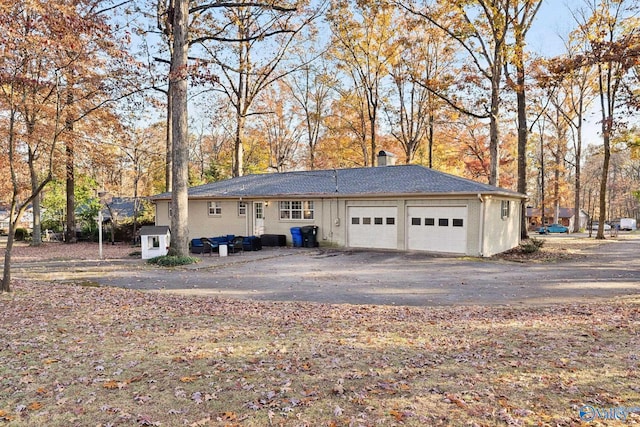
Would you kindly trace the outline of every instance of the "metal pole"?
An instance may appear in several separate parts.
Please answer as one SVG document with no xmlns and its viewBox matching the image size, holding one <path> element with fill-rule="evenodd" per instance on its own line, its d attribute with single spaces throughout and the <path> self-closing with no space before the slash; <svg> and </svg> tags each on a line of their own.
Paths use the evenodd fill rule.
<svg viewBox="0 0 640 427">
<path fill-rule="evenodd" d="M 102 260 L 103 258 L 103 246 L 102 225 L 102 207 L 101 205 L 98 215 L 99 238 L 99 259 Z"/>
</svg>

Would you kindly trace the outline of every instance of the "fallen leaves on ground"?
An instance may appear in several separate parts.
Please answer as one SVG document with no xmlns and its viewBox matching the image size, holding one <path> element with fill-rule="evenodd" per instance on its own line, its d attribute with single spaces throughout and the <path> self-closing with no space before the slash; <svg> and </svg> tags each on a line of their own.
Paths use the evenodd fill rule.
<svg viewBox="0 0 640 427">
<path fill-rule="evenodd" d="M 617 240 L 598 240 L 581 237 L 577 238 L 565 237 L 564 236 L 558 237 L 555 236 L 543 239 L 544 244 L 537 252 L 528 252 L 524 251 L 522 245 L 495 255 L 491 258 L 523 263 L 547 263 L 565 260 L 574 260 L 580 258 L 586 257 L 585 251 Z M 533 234 L 530 235 L 535 239 L 540 239 Z"/>
<path fill-rule="evenodd" d="M 638 406 L 640 299 L 534 307 L 457 307 L 441 308 L 339 305 L 245 301 L 171 295 L 103 287 L 97 288 L 47 283 L 16 282 L 13 293 L 0 295 L 0 425 L 199 426 L 368 426 L 507 425 L 580 426 L 579 409 L 586 404 L 601 407 Z"/>
<path fill-rule="evenodd" d="M 34 262 L 40 261 L 44 258 L 51 260 L 58 260 L 62 261 L 69 260 L 98 260 L 100 255 L 99 250 L 99 244 L 88 242 L 80 242 L 72 244 L 66 244 L 58 242 L 53 243 L 49 242 L 42 243 L 40 246 L 31 246 L 23 242 L 16 242 L 12 252 L 12 261 L 17 263 L 29 261 Z M 105 241 L 102 246 L 102 255 L 103 259 L 125 259 L 137 251 L 139 253 L 140 249 L 124 243 L 111 244 Z"/>
</svg>

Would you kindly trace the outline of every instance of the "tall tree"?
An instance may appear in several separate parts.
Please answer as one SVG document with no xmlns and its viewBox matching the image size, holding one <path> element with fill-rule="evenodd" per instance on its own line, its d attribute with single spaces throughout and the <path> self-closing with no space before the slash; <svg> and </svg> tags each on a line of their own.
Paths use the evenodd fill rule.
<svg viewBox="0 0 640 427">
<path fill-rule="evenodd" d="M 376 135 L 378 124 L 379 109 L 381 105 L 381 87 L 384 78 L 388 77 L 391 65 L 398 59 L 399 50 L 402 46 L 393 24 L 396 10 L 388 5 L 374 0 L 366 1 L 333 1 L 327 16 L 332 29 L 333 46 L 331 52 L 339 67 L 351 78 L 353 85 L 350 89 L 362 99 L 361 103 L 365 109 L 362 115 L 366 117 L 368 125 L 369 150 L 365 165 L 375 166 L 377 151 Z"/>
<path fill-rule="evenodd" d="M 109 79 L 112 68 L 120 67 L 119 82 L 128 66 L 121 44 L 112 35 L 111 28 L 107 25 L 102 1 L 86 1 L 66 2 L 8 1 L 0 2 L 0 45 L 12 47 L 3 51 L 0 78 L 0 106 L 6 114 L 7 126 L 3 128 L 2 140 L 9 158 L 10 174 L 9 180 L 12 184 L 11 221 L 13 225 L 5 252 L 5 267 L 3 273 L 3 290 L 9 290 L 11 254 L 15 226 L 29 204 L 33 202 L 53 176 L 53 168 L 57 146 L 63 140 L 68 141 L 78 133 L 70 133 L 71 126 L 106 108 L 114 89 L 122 86 Z M 36 150 L 40 151 L 40 163 L 46 165 L 39 173 L 30 173 L 32 182 L 28 187 L 24 187 L 23 174 L 34 166 Z M 32 162 L 28 168 L 22 168 L 22 152 L 32 152 L 27 161 Z"/>
<path fill-rule="evenodd" d="M 265 91 L 259 103 L 261 110 L 265 111 L 259 118 L 259 126 L 269 147 L 270 158 L 269 167 L 278 172 L 289 170 L 298 163 L 298 151 L 300 147 L 303 134 L 303 120 L 297 108 L 298 106 L 292 98 L 285 95 L 290 94 L 286 89 L 283 81 Z"/>
<path fill-rule="evenodd" d="M 174 8 L 169 15 L 173 17 L 170 33 L 172 37 L 172 46 L 169 79 L 169 104 L 171 108 L 172 134 L 172 186 L 171 215 L 171 247 L 180 255 L 186 255 L 188 251 L 188 166 L 189 162 L 188 143 L 188 100 L 187 96 L 188 82 L 188 58 L 189 28 L 188 24 L 189 16 L 189 0 L 175 0 Z"/>
<path fill-rule="evenodd" d="M 490 171 L 489 184 L 499 186 L 501 95 L 507 43 L 512 21 L 511 16 L 511 0 L 459 0 L 449 1 L 441 0 L 421 11 L 402 2 L 396 2 L 399 6 L 425 19 L 442 30 L 458 44 L 468 57 L 460 68 L 462 75 L 462 83 L 457 86 L 459 90 L 449 95 L 437 87 L 425 86 L 432 92 L 463 113 L 479 119 L 489 119 L 490 137 L 489 145 L 490 157 Z M 461 99 L 464 91 L 471 97 L 465 104 Z M 478 90 L 483 94 L 478 97 Z"/>
<path fill-rule="evenodd" d="M 327 140 L 331 140 L 330 147 L 325 147 L 326 151 L 334 151 L 324 155 L 334 159 L 327 164 L 325 161 L 325 166 L 341 167 L 366 166 L 370 164 L 368 129 L 368 122 L 364 98 L 339 84 L 333 88 L 339 95 L 331 104 L 330 113 L 325 120 L 327 127 Z"/>
<path fill-rule="evenodd" d="M 331 99 L 331 88 L 335 86 L 334 78 L 330 74 L 323 59 L 307 64 L 291 75 L 285 81 L 293 97 L 300 107 L 304 118 L 304 125 L 307 144 L 307 168 L 311 170 L 316 169 L 316 155 L 321 138 L 325 119 Z"/>
<path fill-rule="evenodd" d="M 583 137 L 586 112 L 594 99 L 594 87 L 595 83 L 593 69 L 588 67 L 566 69 L 560 72 L 556 72 L 558 59 L 552 59 L 548 67 L 550 71 L 550 79 L 544 78 L 548 81 L 542 86 L 553 85 L 552 91 L 558 91 L 557 97 L 563 101 L 558 103 L 559 111 L 570 127 L 572 146 L 574 174 L 574 194 L 573 207 L 575 218 L 573 232 L 578 232 L 581 224 L 577 219 L 582 207 L 582 172 L 583 150 Z M 566 47 L 566 57 L 559 60 L 561 65 L 565 60 L 575 61 L 575 57 L 585 50 L 573 44 L 572 37 Z"/>
<path fill-rule="evenodd" d="M 416 154 L 426 141 L 427 144 L 428 165 L 431 169 L 434 165 L 434 147 L 437 121 L 443 118 L 444 103 L 425 87 L 428 85 L 433 88 L 439 87 L 441 92 L 453 82 L 452 65 L 455 54 L 453 43 L 441 30 L 429 23 L 405 12 L 397 24 L 405 35 L 403 42 L 405 47 L 399 59 L 392 64 L 390 72 L 393 83 L 390 90 L 391 94 L 385 104 L 385 111 L 391 124 L 391 133 L 404 149 L 405 163 L 412 163 Z"/>
<path fill-rule="evenodd" d="M 587 1 L 586 8 L 578 16 L 579 31 L 582 37 L 588 44 L 588 50 L 569 64 L 569 69 L 584 67 L 591 67 L 595 68 L 597 93 L 599 101 L 603 147 L 603 159 L 600 183 L 599 206 L 599 226 L 596 239 L 604 239 L 604 227 L 607 211 L 607 187 L 612 139 L 621 128 L 620 105 L 624 87 L 624 82 L 630 71 L 636 64 L 640 55 L 640 18 L 636 17 L 636 2 L 621 0 L 603 0 L 598 2 Z"/>
<path fill-rule="evenodd" d="M 209 27 L 200 29 L 193 39 L 192 44 L 201 47 L 206 53 L 204 60 L 215 67 L 210 71 L 218 76 L 214 83 L 214 89 L 224 94 L 234 108 L 236 120 L 233 169 L 233 176 L 243 176 L 244 156 L 244 133 L 248 117 L 260 113 L 251 110 L 260 93 L 295 69 L 296 65 L 288 63 L 288 55 L 300 38 L 302 32 L 318 15 L 318 10 L 303 10 L 304 1 L 278 1 L 224 3 L 202 23 L 208 23 Z"/>
<path fill-rule="evenodd" d="M 526 37 L 541 5 L 543 0 L 513 0 L 508 11 L 513 29 L 513 47 L 511 55 L 507 57 L 505 73 L 516 94 L 517 108 L 518 141 L 517 146 L 517 168 L 518 172 L 517 191 L 523 194 L 527 194 L 527 146 L 528 136 L 526 82 Z M 521 239 L 528 238 L 525 202 L 523 199 L 521 213 Z M 511 78 L 508 68 L 509 63 L 515 68 L 515 81 Z"/>
</svg>

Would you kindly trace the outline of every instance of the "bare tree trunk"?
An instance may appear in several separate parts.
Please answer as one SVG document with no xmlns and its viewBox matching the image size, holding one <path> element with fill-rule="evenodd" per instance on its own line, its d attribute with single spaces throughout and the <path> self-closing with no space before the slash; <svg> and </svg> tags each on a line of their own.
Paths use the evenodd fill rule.
<svg viewBox="0 0 640 427">
<path fill-rule="evenodd" d="M 0 292 L 11 292 L 11 257 L 15 236 L 15 225 L 13 219 L 12 219 L 14 208 L 11 209 L 12 214 L 10 215 L 9 222 L 9 227 L 4 259 L 3 276 L 1 284 L 0 282 L 1 287 Z"/>
<path fill-rule="evenodd" d="M 170 100 L 172 111 L 172 188 L 171 246 L 179 256 L 188 256 L 188 239 L 189 235 L 188 224 L 188 115 L 187 103 L 188 75 L 187 69 L 188 53 L 188 0 L 176 0 L 176 7 L 174 12 L 173 31 L 174 36 L 172 57 L 170 71 Z"/>
<path fill-rule="evenodd" d="M 433 157 L 434 135 L 434 127 L 435 119 L 434 115 L 430 110 L 429 114 L 427 134 L 428 142 L 428 164 L 429 168 L 433 168 Z"/>
<path fill-rule="evenodd" d="M 517 191 L 522 194 L 527 194 L 527 172 L 526 157 L 527 151 L 528 129 L 526 114 L 525 72 L 524 67 L 524 56 L 521 48 L 518 51 L 520 58 L 518 57 L 516 90 L 517 100 L 518 133 L 517 152 L 517 172 L 518 176 L 517 181 Z M 526 202 L 522 201 L 520 239 L 528 239 L 528 231 L 526 215 Z"/>
<path fill-rule="evenodd" d="M 499 94 L 500 87 L 499 89 L 501 74 L 494 70 L 494 77 L 492 78 L 492 82 L 490 114 L 490 144 L 489 148 L 490 154 L 490 172 L 489 185 L 499 186 L 499 158 L 500 154 L 499 147 L 499 108 L 500 103 Z"/>
<path fill-rule="evenodd" d="M 573 232 L 579 232 L 580 228 L 580 214 L 581 194 L 580 196 L 581 188 L 581 162 L 582 140 L 582 133 L 581 124 L 582 116 L 578 115 L 579 127 L 577 130 L 577 141 L 575 153 L 575 182 L 574 189 L 575 193 L 574 204 L 574 223 Z"/>
<path fill-rule="evenodd" d="M 32 223 L 33 231 L 31 244 L 34 246 L 39 246 L 42 244 L 41 223 L 40 195 L 37 194 L 38 188 L 38 178 L 35 166 L 35 161 L 36 161 L 34 152 L 29 147 L 28 160 L 32 194 L 36 194 L 32 202 L 32 210 L 33 218 Z"/>
<path fill-rule="evenodd" d="M 243 175 L 244 149 L 243 142 L 244 136 L 245 116 L 239 111 L 237 117 L 236 131 L 234 151 L 233 168 L 233 176 L 238 177 Z"/>
<path fill-rule="evenodd" d="M 371 136 L 370 134 L 371 148 L 371 159 L 370 159 L 372 167 L 376 167 L 376 160 L 377 152 L 376 148 L 377 144 L 376 139 L 376 113 L 374 108 L 373 113 L 369 118 Z"/>
<path fill-rule="evenodd" d="M 75 193 L 74 195 L 75 185 L 74 162 L 75 158 L 73 145 L 67 140 L 66 147 L 66 220 L 65 243 L 75 243 L 77 240 L 76 236 L 75 203 Z"/>
<path fill-rule="evenodd" d="M 170 192 L 172 191 L 172 171 L 173 173 L 172 159 L 173 155 L 172 154 L 173 149 L 172 142 L 173 138 L 172 107 L 172 102 L 170 94 L 171 90 L 171 79 L 169 79 L 169 90 L 167 93 L 167 110 L 166 149 L 165 172 L 165 191 Z"/>
<path fill-rule="evenodd" d="M 605 239 L 604 232 L 604 226 L 606 218 L 606 205 L 607 184 L 609 167 L 610 157 L 610 123 L 603 124 L 603 128 L 606 126 L 607 128 L 603 129 L 604 157 L 600 184 L 599 207 L 599 224 L 596 239 Z M 609 116 L 605 122 L 609 122 L 612 120 Z"/>
</svg>

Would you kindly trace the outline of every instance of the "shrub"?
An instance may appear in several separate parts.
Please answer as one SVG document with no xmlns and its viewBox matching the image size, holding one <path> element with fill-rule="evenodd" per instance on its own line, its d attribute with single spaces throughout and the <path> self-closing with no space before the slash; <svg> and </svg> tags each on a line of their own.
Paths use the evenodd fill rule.
<svg viewBox="0 0 640 427">
<path fill-rule="evenodd" d="M 541 239 L 531 238 L 530 239 L 522 243 L 520 246 L 523 253 L 534 253 L 536 252 L 544 245 L 545 241 Z"/>
<path fill-rule="evenodd" d="M 148 263 L 157 265 L 165 267 L 172 267 L 191 264 L 199 262 L 198 258 L 188 256 L 184 256 L 166 255 L 152 258 L 147 261 Z"/>
</svg>

